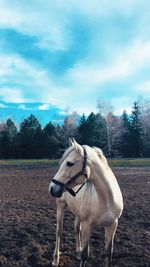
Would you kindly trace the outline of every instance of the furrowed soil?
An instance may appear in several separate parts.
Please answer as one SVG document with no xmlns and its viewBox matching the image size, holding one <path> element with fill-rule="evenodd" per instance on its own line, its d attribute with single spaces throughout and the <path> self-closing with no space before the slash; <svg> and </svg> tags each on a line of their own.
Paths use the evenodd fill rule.
<svg viewBox="0 0 150 267">
<path fill-rule="evenodd" d="M 55 199 L 50 196 L 48 192 L 49 183 L 51 179 L 57 171 L 57 167 L 39 166 L 6 166 L 0 166 L 0 210 L 1 214 L 0 223 L 1 238 L 0 243 L 0 266 L 7 267 L 51 267 L 55 241 L 56 218 L 55 220 L 56 208 Z M 129 168 L 125 167 L 115 167 L 113 170 L 117 178 L 123 194 L 124 202 L 125 207 L 122 216 L 119 221 L 119 224 L 115 238 L 114 246 L 113 267 L 146 267 L 150 266 L 150 167 Z M 79 262 L 76 258 L 74 231 L 73 223 L 74 217 L 67 208 L 64 220 L 64 227 L 61 242 L 61 248 L 60 267 L 79 267 Z M 91 253 L 87 266 L 90 267 L 104 266 L 104 229 L 97 229 L 92 232 L 90 249 Z"/>
</svg>

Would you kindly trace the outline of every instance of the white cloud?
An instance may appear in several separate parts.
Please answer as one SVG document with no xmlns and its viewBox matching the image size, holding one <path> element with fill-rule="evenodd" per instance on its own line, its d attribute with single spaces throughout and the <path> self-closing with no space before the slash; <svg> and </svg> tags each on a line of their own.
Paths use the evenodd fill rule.
<svg viewBox="0 0 150 267">
<path fill-rule="evenodd" d="M 17 55 L 0 55 L 1 67 L 0 73 L 1 75 L 1 82 L 10 82 L 12 85 L 10 89 L 8 85 L 0 89 L 0 97 L 2 101 L 22 103 L 29 102 L 41 102 L 46 104 L 39 106 L 39 109 L 48 109 L 49 104 L 55 105 L 65 109 L 67 105 L 71 105 L 71 110 L 77 110 L 80 114 L 85 113 L 87 114 L 95 110 L 96 104 L 96 95 L 92 100 L 92 91 L 94 95 L 99 85 L 112 81 L 119 81 L 122 79 L 136 75 L 138 71 L 148 66 L 150 61 L 150 42 L 136 41 L 124 50 L 125 51 L 117 57 L 115 61 L 110 64 L 110 66 L 101 67 L 93 62 L 87 66 L 83 64 L 79 64 L 69 71 L 56 82 L 56 77 L 46 70 L 41 67 L 36 65 L 32 62 L 26 60 Z M 99 93 L 100 95 L 100 90 L 105 91 L 99 88 Z M 122 105 L 125 106 L 124 101 Z M 79 91 L 80 93 L 80 100 L 79 97 Z M 148 88 L 148 85 L 144 88 Z M 76 102 L 75 99 L 79 99 Z M 22 106 L 21 108 L 27 108 Z M 140 90 L 139 86 L 138 90 Z M 127 109 L 128 105 L 126 105 Z"/>
<path fill-rule="evenodd" d="M 59 5 L 57 4 L 40 1 L 36 4 L 35 1 L 31 1 L 30 5 L 25 2 L 20 2 L 16 1 L 16 3 L 10 3 L 10 1 L 5 0 L 1 0 L 0 7 L 0 18 L 1 16 L 0 24 L 0 28 L 6 28 L 13 29 L 17 31 L 28 35 L 37 37 L 37 45 L 42 48 L 58 50 L 65 50 L 70 43 L 68 34 L 66 30 L 66 26 L 69 22 L 66 16 L 65 18 L 66 13 L 65 9 L 61 11 Z"/>
<path fill-rule="evenodd" d="M 95 29 L 92 26 L 92 35 L 87 53 L 81 60 L 77 59 L 76 64 L 62 76 L 57 77 L 40 65 L 37 58 L 38 66 L 30 59 L 26 60 L 15 54 L 0 54 L 0 60 L 1 64 L 0 73 L 0 82 L 5 85 L 0 87 L 0 97 L 3 101 L 18 102 L 37 102 L 48 103 L 39 106 L 39 109 L 48 109 L 48 105 L 51 104 L 64 108 L 69 104 L 72 110 L 77 110 L 81 115 L 84 111 L 87 114 L 95 110 L 96 102 L 96 97 L 94 94 L 99 86 L 99 95 L 101 90 L 101 85 L 116 81 L 125 81 L 139 74 L 141 71 L 150 66 L 150 43 L 148 34 L 143 35 L 143 32 L 148 32 L 149 25 L 148 22 L 149 15 L 147 9 L 149 2 L 145 0 L 141 1 L 131 0 L 122 1 L 98 0 L 76 1 L 78 0 L 55 1 L 31 0 L 30 5 L 25 1 L 15 1 L 1 0 L 0 7 L 0 28 L 11 28 L 28 35 L 37 37 L 37 46 L 51 50 L 67 50 L 72 41 L 71 23 L 81 15 L 82 19 L 89 23 L 90 22 L 94 23 Z M 111 18 L 116 15 L 129 17 L 139 12 L 140 16 L 134 19 L 136 20 L 136 35 L 130 36 L 130 40 L 126 39 L 124 44 L 120 44 L 115 42 L 112 44 L 108 34 L 112 34 L 111 30 L 107 34 L 108 38 L 106 43 L 100 33 L 100 23 L 105 17 L 103 26 L 105 27 L 106 19 L 111 25 Z M 148 92 L 149 80 L 144 84 L 139 84 L 137 88 L 139 92 Z M 105 49 L 106 61 L 101 58 L 102 54 L 99 45 L 102 42 Z M 23 105 L 19 108 L 26 109 Z M 95 99 L 91 98 L 93 93 Z M 126 31 L 124 26 L 122 30 Z M 73 40 L 79 42 L 81 40 Z M 99 39 L 96 37 L 100 35 Z M 103 93 L 105 88 L 103 86 Z M 108 27 L 107 29 L 113 29 Z"/>
<path fill-rule="evenodd" d="M 11 28 L 23 33 L 33 36 L 36 36 L 39 41 L 37 41 L 37 45 L 43 48 L 52 49 L 66 50 L 69 46 L 72 41 L 72 37 L 70 33 L 70 24 L 77 15 L 81 15 L 84 19 L 85 16 L 87 22 L 93 20 L 97 22 L 96 24 L 98 25 L 100 18 L 108 17 L 119 14 L 127 17 L 133 14 L 140 11 L 141 21 L 147 11 L 147 7 L 149 4 L 148 0 L 139 1 L 133 0 L 120 1 L 116 0 L 112 1 L 108 0 L 92 0 L 83 1 L 77 0 L 61 1 L 57 0 L 53 2 L 51 1 L 31 0 L 29 5 L 27 1 L 17 1 L 1 0 L 0 5 L 0 27 L 5 28 Z"/>
<path fill-rule="evenodd" d="M 135 89 L 138 89 L 139 93 L 150 93 L 150 80 L 145 80 L 147 81 L 144 81 L 141 83 L 135 86 Z"/>
<path fill-rule="evenodd" d="M 25 103 L 26 102 L 39 102 L 48 103 L 62 107 L 66 106 L 66 100 L 69 94 L 71 94 L 70 89 L 63 86 L 58 83 L 57 82 L 57 86 L 55 82 L 55 77 L 49 72 L 31 62 L 29 62 L 19 56 L 14 54 L 15 55 L 0 55 L 1 68 L 0 72 L 1 74 L 1 78 L 0 82 L 6 86 L 1 86 L 0 93 L 0 99 L 3 101 L 9 101 L 14 103 L 17 102 Z M 45 106 L 40 106 L 41 109 L 48 108 Z M 10 89 L 9 85 L 10 83 Z"/>
<path fill-rule="evenodd" d="M 18 104 L 18 109 L 26 110 L 26 106 L 24 104 L 20 104 L 19 106 Z"/>
<path fill-rule="evenodd" d="M 0 103 L 0 108 L 7 108 L 8 106 L 2 103 Z"/>
<path fill-rule="evenodd" d="M 25 104 L 20 104 L 20 106 L 19 104 L 17 108 L 23 110 L 34 110 L 34 108 L 28 107 L 27 108 Z"/>
<path fill-rule="evenodd" d="M 49 104 L 43 104 L 39 106 L 38 109 L 41 110 L 48 110 L 50 106 Z"/>
<path fill-rule="evenodd" d="M 3 27 L 12 27 L 10 28 L 14 27 L 18 27 L 21 23 L 22 21 L 22 17 L 20 13 L 15 11 L 15 9 L 10 7 L 10 6 L 5 3 L 8 1 L 1 0 L 0 5 L 0 26 Z"/>
<path fill-rule="evenodd" d="M 22 94 L 21 90 L 14 88 L 0 88 L 0 96 L 1 100 L 5 102 L 16 103 L 25 102 L 23 97 Z"/>
<path fill-rule="evenodd" d="M 87 84 L 88 85 L 100 84 L 108 82 L 115 80 L 117 81 L 127 77 L 129 77 L 135 74 L 140 70 L 143 68 L 150 66 L 150 41 L 144 41 L 146 42 L 139 40 L 135 41 L 131 44 L 116 58 L 114 62 L 113 62 L 108 66 L 103 66 L 96 64 L 97 65 L 91 63 L 88 66 L 81 63 L 74 66 L 68 73 L 69 78 L 75 82 L 76 84 L 76 82 L 83 85 Z"/>
</svg>

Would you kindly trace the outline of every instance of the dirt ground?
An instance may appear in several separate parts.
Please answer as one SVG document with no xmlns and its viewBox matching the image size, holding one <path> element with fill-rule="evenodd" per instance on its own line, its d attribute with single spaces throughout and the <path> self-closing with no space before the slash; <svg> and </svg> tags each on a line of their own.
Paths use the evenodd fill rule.
<svg viewBox="0 0 150 267">
<path fill-rule="evenodd" d="M 56 210 L 55 199 L 50 196 L 48 192 L 48 186 L 50 180 L 56 172 L 56 167 L 51 168 L 42 166 L 37 167 L 21 166 L 20 167 L 14 166 L 0 166 L 0 210 L 1 214 L 0 223 L 1 238 L 0 245 L 0 266 L 7 267 L 50 267 L 51 265 L 55 241 L 55 226 L 56 228 L 55 214 Z M 150 266 L 150 168 L 123 168 L 113 168 L 121 188 L 123 194 L 125 207 L 122 217 L 120 218 L 119 225 L 115 238 L 113 262 L 113 267 L 146 267 Z M 61 252 L 60 267 L 72 267 L 79 266 L 79 261 L 76 259 L 73 223 L 73 215 L 66 209 L 64 224 L 64 228 L 61 243 Z M 98 229 L 93 231 L 91 238 L 91 255 L 88 263 L 88 267 L 103 266 L 104 242 L 104 234 L 103 229 Z"/>
</svg>

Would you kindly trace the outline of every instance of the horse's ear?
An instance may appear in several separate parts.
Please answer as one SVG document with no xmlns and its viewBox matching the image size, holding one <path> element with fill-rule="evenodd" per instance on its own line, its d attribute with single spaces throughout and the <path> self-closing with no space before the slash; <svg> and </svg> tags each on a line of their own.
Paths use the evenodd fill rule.
<svg viewBox="0 0 150 267">
<path fill-rule="evenodd" d="M 72 142 L 73 140 L 73 145 L 75 148 L 76 149 L 80 151 L 82 151 L 81 145 L 77 143 L 75 139 L 73 137 Z"/>
<path fill-rule="evenodd" d="M 76 149 L 77 148 L 77 144 L 78 144 L 74 138 L 72 138 L 73 145 Z"/>
<path fill-rule="evenodd" d="M 73 140 L 70 138 L 69 139 L 69 146 L 74 146 Z"/>
</svg>

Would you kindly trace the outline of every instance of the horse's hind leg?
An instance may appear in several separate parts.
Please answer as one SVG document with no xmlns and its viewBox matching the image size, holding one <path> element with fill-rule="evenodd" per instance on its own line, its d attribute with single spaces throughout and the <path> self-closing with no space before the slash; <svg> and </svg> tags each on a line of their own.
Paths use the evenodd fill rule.
<svg viewBox="0 0 150 267">
<path fill-rule="evenodd" d="M 113 245 L 115 233 L 118 225 L 118 219 L 116 219 L 114 223 L 109 226 L 105 227 L 105 250 L 106 258 L 105 267 L 111 267 L 112 256 L 113 252 Z"/>
<path fill-rule="evenodd" d="M 78 258 L 79 260 L 81 257 L 81 226 L 80 221 L 78 217 L 75 217 L 74 225 L 75 231 L 76 246 L 77 259 Z"/>
<path fill-rule="evenodd" d="M 66 202 L 64 200 L 60 199 L 58 199 L 57 202 L 57 212 L 56 219 L 57 223 L 56 230 L 56 241 L 54 253 L 53 258 L 52 266 L 58 266 L 59 262 L 60 254 L 59 247 L 60 249 L 60 239 L 63 226 L 64 209 L 66 205 Z"/>
</svg>

